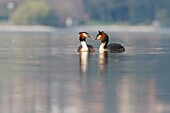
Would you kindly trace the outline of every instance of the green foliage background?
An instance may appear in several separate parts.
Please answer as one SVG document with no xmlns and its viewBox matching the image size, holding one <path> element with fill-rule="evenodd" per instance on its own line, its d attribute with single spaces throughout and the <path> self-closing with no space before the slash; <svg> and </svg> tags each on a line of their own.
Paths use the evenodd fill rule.
<svg viewBox="0 0 170 113">
<path fill-rule="evenodd" d="M 170 18 L 170 9 L 170 1 L 168 0 L 85 0 L 86 7 L 85 7 L 87 12 L 90 14 L 90 17 L 96 20 L 107 21 L 111 21 L 121 23 L 121 22 L 125 22 L 131 24 L 151 24 L 154 20 L 158 20 L 159 21 L 164 25 L 169 26 L 170 24 L 170 22 L 168 21 Z"/>
<path fill-rule="evenodd" d="M 5 20 L 10 21 L 14 24 L 21 25 L 41 25 L 60 26 L 64 26 L 66 18 L 68 17 L 72 17 L 74 22 L 74 24 L 94 24 L 123 24 L 138 25 L 140 24 L 151 25 L 155 20 L 161 23 L 161 25 L 166 26 L 170 26 L 170 21 L 169 23 L 170 17 L 170 1 L 168 0 L 13 0 L 16 5 L 14 9 L 10 10 L 6 8 L 7 7 L 1 3 L 7 3 L 7 1 L 2 2 L 1 0 L 0 3 L 0 21 L 4 21 Z"/>
<path fill-rule="evenodd" d="M 11 18 L 14 24 L 23 25 L 44 25 L 57 26 L 58 24 L 58 19 L 55 11 L 43 1 L 25 1 L 23 4 L 18 7 L 17 8 L 12 15 Z"/>
</svg>

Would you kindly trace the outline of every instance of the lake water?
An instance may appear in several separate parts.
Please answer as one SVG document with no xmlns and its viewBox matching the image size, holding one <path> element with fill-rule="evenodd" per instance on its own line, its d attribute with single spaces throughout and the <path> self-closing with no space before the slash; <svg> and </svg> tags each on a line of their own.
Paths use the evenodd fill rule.
<svg viewBox="0 0 170 113">
<path fill-rule="evenodd" d="M 88 54 L 89 53 L 79 53 L 75 51 L 79 47 L 78 32 L 74 31 L 63 31 L 61 32 L 1 32 L 0 35 L 0 112 L 3 113 L 170 113 L 170 90 L 169 86 L 170 76 L 170 34 L 158 33 L 138 32 L 107 32 L 110 37 L 110 42 L 117 42 L 122 44 L 126 47 L 126 52 L 121 54 L 111 53 L 99 53 L 97 49 L 100 45 L 100 41 L 92 41 L 91 39 L 87 39 L 87 43 L 92 45 L 96 48 L 96 52 Z M 88 32 L 94 36 L 97 35 L 97 32 Z"/>
</svg>

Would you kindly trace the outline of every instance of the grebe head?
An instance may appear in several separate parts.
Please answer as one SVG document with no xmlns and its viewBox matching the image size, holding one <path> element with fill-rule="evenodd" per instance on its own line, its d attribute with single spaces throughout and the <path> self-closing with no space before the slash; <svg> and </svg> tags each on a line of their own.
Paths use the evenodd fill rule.
<svg viewBox="0 0 170 113">
<path fill-rule="evenodd" d="M 97 31 L 99 32 L 94 40 L 101 40 L 101 44 L 99 48 L 100 51 L 105 51 L 107 47 L 108 41 L 109 43 L 109 38 L 107 34 L 103 31 Z"/>
<path fill-rule="evenodd" d="M 79 32 L 80 35 L 79 38 L 80 41 L 86 41 L 86 38 L 89 37 L 93 37 L 91 36 L 86 32 Z"/>
<path fill-rule="evenodd" d="M 79 32 L 80 35 L 79 38 L 81 44 L 78 49 L 78 52 L 94 52 L 95 51 L 93 47 L 94 46 L 88 45 L 86 43 L 86 39 L 87 37 L 91 37 L 91 38 L 93 37 L 86 32 Z"/>
<path fill-rule="evenodd" d="M 94 40 L 101 40 L 102 44 L 104 42 L 108 42 L 109 40 L 108 35 L 103 31 L 97 31 L 99 32 Z"/>
</svg>

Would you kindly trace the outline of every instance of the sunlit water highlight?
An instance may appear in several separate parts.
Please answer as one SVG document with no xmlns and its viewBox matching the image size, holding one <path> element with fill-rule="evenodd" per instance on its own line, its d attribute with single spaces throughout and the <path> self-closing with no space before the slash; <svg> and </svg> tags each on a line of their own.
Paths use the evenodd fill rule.
<svg viewBox="0 0 170 113">
<path fill-rule="evenodd" d="M 78 36 L 77 32 L 64 31 L 67 33 L 50 32 L 32 33 L 1 33 L 0 38 L 0 112 L 3 113 L 170 113 L 170 90 L 169 86 L 170 72 L 169 68 L 170 62 L 170 36 L 168 35 L 155 33 L 124 33 L 108 32 L 110 38 L 110 42 L 118 42 L 122 44 L 126 47 L 126 52 L 121 54 L 111 53 L 99 53 L 97 49 L 99 46 L 100 42 L 87 39 L 87 43 L 91 44 L 96 48 L 96 52 L 92 53 L 79 53 L 75 51 L 79 45 Z M 89 33 L 95 36 L 98 32 L 91 32 Z"/>
</svg>

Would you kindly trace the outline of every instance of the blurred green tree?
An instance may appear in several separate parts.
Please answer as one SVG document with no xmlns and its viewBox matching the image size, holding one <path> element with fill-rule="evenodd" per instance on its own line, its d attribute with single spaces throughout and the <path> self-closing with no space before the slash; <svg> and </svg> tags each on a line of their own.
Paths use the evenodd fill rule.
<svg viewBox="0 0 170 113">
<path fill-rule="evenodd" d="M 0 20 L 3 20 L 1 21 L 6 20 L 9 18 L 9 12 L 7 10 L 3 11 L 5 10 L 0 10 Z"/>
<path fill-rule="evenodd" d="M 16 8 L 16 9 L 13 13 L 11 17 L 12 21 L 14 24 L 23 25 L 42 25 L 57 26 L 59 25 L 59 21 L 55 11 L 43 1 L 37 0 L 28 0 L 30 1 L 26 1 Z"/>
<path fill-rule="evenodd" d="M 122 21 L 127 20 L 128 16 L 128 12 L 127 1 L 125 0 L 106 0 L 108 1 L 104 0 L 88 0 L 84 1 L 84 2 L 86 6 L 86 8 L 85 6 L 87 12 L 89 13 L 91 18 L 104 21 Z"/>
<path fill-rule="evenodd" d="M 95 20 L 90 22 L 97 22 L 97 24 L 101 22 L 103 24 L 108 22 L 109 23 L 116 23 L 139 24 L 152 24 L 155 20 L 163 25 L 170 25 L 169 18 L 170 20 L 170 7 L 169 0 L 12 0 L 15 4 L 15 8 L 12 10 L 6 9 L 6 4 L 9 3 L 9 0 L 2 0 L 4 1 L 0 1 L 0 20 L 8 20 L 9 17 L 11 13 L 14 9 L 14 12 L 11 17 L 14 23 L 17 24 L 39 24 L 46 25 L 61 26 L 65 26 L 66 20 L 71 17 L 73 21 L 73 25 L 78 24 L 83 24 L 90 20 Z"/>
<path fill-rule="evenodd" d="M 98 20 L 103 21 L 109 21 L 121 23 L 122 21 L 122 23 L 137 24 L 152 24 L 153 21 L 157 20 L 161 23 L 166 23 L 164 24 L 169 25 L 170 23 L 168 20 L 170 19 L 170 13 L 167 13 L 170 11 L 170 7 L 169 0 L 106 0 L 84 0 L 85 7 L 86 11 L 90 16 L 90 19 Z"/>
</svg>

